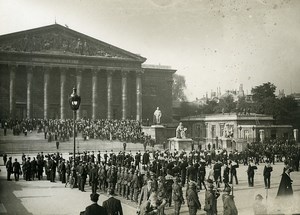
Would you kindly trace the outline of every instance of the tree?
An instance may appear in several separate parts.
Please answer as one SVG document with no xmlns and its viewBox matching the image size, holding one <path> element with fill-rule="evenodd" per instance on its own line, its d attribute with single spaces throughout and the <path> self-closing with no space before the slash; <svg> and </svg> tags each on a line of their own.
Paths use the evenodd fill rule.
<svg viewBox="0 0 300 215">
<path fill-rule="evenodd" d="M 184 92 L 184 91 L 186 88 L 185 77 L 180 75 L 174 74 L 173 77 L 172 93 L 172 97 L 173 101 L 186 101 L 186 96 Z"/>
<path fill-rule="evenodd" d="M 276 86 L 273 84 L 269 82 L 267 82 L 252 89 L 251 91 L 253 95 L 254 107 L 256 113 L 265 114 L 274 114 L 275 108 L 274 104 L 276 103 L 276 98 L 275 94 Z"/>
<path fill-rule="evenodd" d="M 234 99 L 232 95 L 229 95 L 220 99 L 218 104 L 215 108 L 215 112 L 220 113 L 220 112 L 229 113 L 233 111 L 235 111 L 236 107 L 236 102 L 235 104 Z"/>
</svg>

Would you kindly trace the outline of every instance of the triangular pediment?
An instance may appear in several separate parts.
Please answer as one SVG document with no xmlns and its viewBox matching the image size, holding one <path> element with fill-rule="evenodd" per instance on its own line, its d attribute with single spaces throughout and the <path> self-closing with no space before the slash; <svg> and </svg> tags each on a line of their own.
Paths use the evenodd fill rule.
<svg viewBox="0 0 300 215">
<path fill-rule="evenodd" d="M 47 26 L 0 36 L 0 51 L 32 53 L 44 53 L 58 55 L 91 56 L 95 57 L 110 58 L 133 60 L 143 62 L 147 59 L 140 56 L 119 48 L 111 45 L 68 28 L 57 24 Z"/>
</svg>

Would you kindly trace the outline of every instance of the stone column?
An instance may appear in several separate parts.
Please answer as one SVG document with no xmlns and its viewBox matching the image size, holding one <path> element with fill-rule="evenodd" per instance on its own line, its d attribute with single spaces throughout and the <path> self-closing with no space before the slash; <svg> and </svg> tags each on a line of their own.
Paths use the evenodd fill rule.
<svg viewBox="0 0 300 215">
<path fill-rule="evenodd" d="M 137 106 L 136 111 L 136 119 L 137 121 L 141 121 L 142 119 L 142 75 L 143 71 L 141 69 L 140 71 L 136 71 L 136 108 Z"/>
<path fill-rule="evenodd" d="M 44 119 L 47 119 L 48 117 L 48 89 L 50 76 L 49 72 L 51 68 L 47 67 L 44 67 Z"/>
<path fill-rule="evenodd" d="M 97 108 L 96 110 L 97 106 L 97 78 L 98 70 L 96 69 L 95 68 L 92 72 L 92 120 L 95 120 L 96 118 Z"/>
<path fill-rule="evenodd" d="M 299 142 L 299 130 L 297 129 L 293 129 L 293 133 L 296 144 L 297 143 Z"/>
<path fill-rule="evenodd" d="M 108 70 L 107 73 L 107 119 L 112 119 L 112 76 L 113 72 L 112 70 Z"/>
<path fill-rule="evenodd" d="M 9 94 L 9 113 L 11 118 L 14 118 L 15 114 L 15 75 L 17 67 L 13 65 L 11 65 L 10 67 L 9 65 L 10 77 Z"/>
<path fill-rule="evenodd" d="M 66 72 L 64 68 L 60 68 L 60 117 L 61 119 L 65 119 L 65 107 L 66 99 L 65 101 L 66 97 L 65 91 L 66 79 Z"/>
<path fill-rule="evenodd" d="M 82 77 L 82 69 L 77 69 L 76 74 L 76 84 L 77 94 L 80 95 L 81 93 Z M 76 119 L 80 119 L 81 115 L 80 107 L 76 112 L 77 114 Z"/>
<path fill-rule="evenodd" d="M 126 71 L 122 71 L 122 118 L 124 121 L 127 117 L 127 76 L 128 72 Z"/>
<path fill-rule="evenodd" d="M 263 143 L 265 138 L 264 130 L 262 128 L 260 131 L 259 129 L 260 139 L 261 143 Z"/>
<path fill-rule="evenodd" d="M 32 83 L 32 78 L 33 68 L 31 67 L 27 67 L 27 118 L 29 119 L 31 116 L 31 99 Z"/>
</svg>

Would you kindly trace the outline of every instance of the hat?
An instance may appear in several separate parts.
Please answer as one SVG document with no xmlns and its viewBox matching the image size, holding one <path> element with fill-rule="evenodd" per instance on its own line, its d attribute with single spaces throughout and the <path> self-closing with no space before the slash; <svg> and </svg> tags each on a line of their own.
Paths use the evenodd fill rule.
<svg viewBox="0 0 300 215">
<path fill-rule="evenodd" d="M 99 198 L 99 194 L 97 193 L 93 193 L 89 195 L 91 196 L 90 197 L 91 201 L 96 202 L 97 202 Z"/>
</svg>

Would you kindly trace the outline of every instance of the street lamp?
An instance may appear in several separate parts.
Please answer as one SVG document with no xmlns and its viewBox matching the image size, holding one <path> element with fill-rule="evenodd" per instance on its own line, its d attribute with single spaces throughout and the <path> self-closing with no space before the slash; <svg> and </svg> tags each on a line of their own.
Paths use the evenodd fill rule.
<svg viewBox="0 0 300 215">
<path fill-rule="evenodd" d="M 73 111 L 73 138 L 74 142 L 73 155 L 74 166 L 75 164 L 75 147 L 76 143 L 75 136 L 75 124 L 76 116 L 76 112 L 79 108 L 81 102 L 81 98 L 78 94 L 77 96 L 77 89 L 75 88 L 73 88 L 73 91 L 69 98 L 69 101 L 70 107 Z"/>
<path fill-rule="evenodd" d="M 254 142 L 254 133 L 255 127 L 253 125 L 252 130 L 253 131 L 252 133 L 253 135 L 252 134 L 253 138 L 253 144 Z"/>
</svg>

